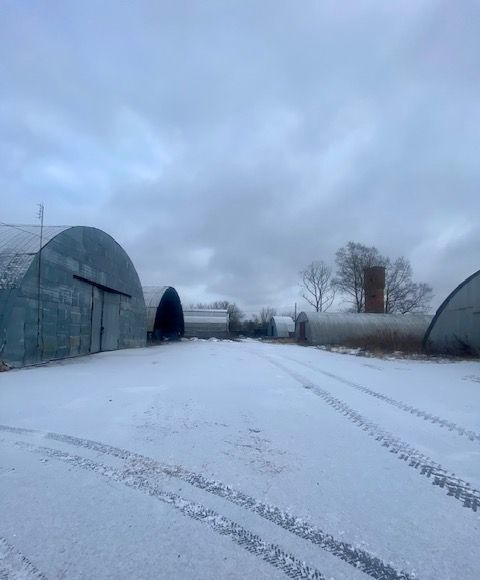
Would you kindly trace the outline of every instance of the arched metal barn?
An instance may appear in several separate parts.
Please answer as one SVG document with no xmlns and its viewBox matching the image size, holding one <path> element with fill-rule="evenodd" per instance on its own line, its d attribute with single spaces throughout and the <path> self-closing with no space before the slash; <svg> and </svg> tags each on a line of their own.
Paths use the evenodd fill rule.
<svg viewBox="0 0 480 580">
<path fill-rule="evenodd" d="M 420 343 L 433 316 L 420 314 L 385 314 L 363 313 L 330 313 L 302 312 L 297 316 L 296 331 L 296 339 L 318 345 L 351 345 L 371 342 L 378 344 L 382 342 L 403 341 L 410 341 Z"/>
<path fill-rule="evenodd" d="M 272 337 L 283 338 L 288 338 L 293 336 L 295 332 L 295 323 L 290 316 L 272 316 L 269 323 L 268 328 L 268 336 Z"/>
<path fill-rule="evenodd" d="M 113 238 L 101 230 L 90 227 L 66 227 L 46 226 L 42 232 L 39 226 L 11 226 L 1 225 L 0 230 L 0 359 L 12 366 L 21 366 L 56 359 L 116 349 L 143 346 L 146 338 L 145 307 L 142 289 L 136 270 L 127 254 Z"/>
<path fill-rule="evenodd" d="M 480 354 L 480 269 L 462 282 L 446 299 L 438 309 L 425 335 L 424 346 L 427 351 L 445 354 Z"/>
<path fill-rule="evenodd" d="M 147 334 L 148 340 L 153 342 L 161 340 L 164 338 L 171 339 L 177 339 L 183 336 L 184 332 L 184 320 L 181 302 L 178 294 L 175 288 L 167 286 L 160 287 L 150 286 L 143 286 L 146 310 L 147 328 Z"/>
</svg>

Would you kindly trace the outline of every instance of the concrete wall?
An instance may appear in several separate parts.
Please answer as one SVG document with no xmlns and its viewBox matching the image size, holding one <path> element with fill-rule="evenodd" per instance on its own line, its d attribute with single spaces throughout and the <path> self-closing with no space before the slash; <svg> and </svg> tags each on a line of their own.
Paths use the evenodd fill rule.
<svg viewBox="0 0 480 580">
<path fill-rule="evenodd" d="M 0 290 L 0 357 L 13 367 L 104 350 L 144 346 L 146 336 L 145 309 L 143 294 L 137 273 L 128 255 L 110 236 L 100 230 L 86 227 L 75 227 L 66 230 L 55 237 L 42 249 L 40 261 L 38 253 L 16 288 Z M 40 325 L 38 306 L 38 281 L 39 263 L 41 276 L 40 291 Z"/>
</svg>

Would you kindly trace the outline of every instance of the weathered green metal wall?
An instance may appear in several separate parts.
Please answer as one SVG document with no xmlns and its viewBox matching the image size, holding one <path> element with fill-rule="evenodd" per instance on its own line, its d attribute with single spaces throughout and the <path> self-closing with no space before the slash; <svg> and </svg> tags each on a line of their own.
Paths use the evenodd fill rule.
<svg viewBox="0 0 480 580">
<path fill-rule="evenodd" d="M 52 239 L 34 259 L 20 283 L 14 288 L 0 290 L 0 358 L 12 366 L 18 366 L 105 350 L 144 346 L 146 334 L 145 309 L 142 289 L 137 273 L 128 255 L 110 236 L 98 229 L 86 227 L 74 227 L 64 231 Z M 40 325 L 39 320 L 39 264 L 40 268 Z"/>
</svg>

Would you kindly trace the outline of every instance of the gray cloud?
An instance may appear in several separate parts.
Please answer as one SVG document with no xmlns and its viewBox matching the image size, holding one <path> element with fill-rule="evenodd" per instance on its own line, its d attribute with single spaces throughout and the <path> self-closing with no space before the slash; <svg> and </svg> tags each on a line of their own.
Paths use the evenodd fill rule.
<svg viewBox="0 0 480 580">
<path fill-rule="evenodd" d="M 145 282 L 177 285 L 186 302 L 227 297 L 250 309 L 269 304 L 283 308 L 298 300 L 298 270 L 315 258 L 333 262 L 335 250 L 350 239 L 376 245 L 384 254 L 409 256 L 418 279 L 434 284 L 435 306 L 461 280 L 478 268 L 480 195 L 478 156 L 480 128 L 480 41 L 475 27 L 480 15 L 476 2 L 455 3 L 420 0 L 395 4 L 366 0 L 343 6 L 337 2 L 166 2 L 51 2 L 37 3 L 2 2 L 0 23 L 0 221 L 32 222 L 38 200 L 46 202 L 48 223 L 81 223 L 106 229 L 128 250 Z"/>
</svg>

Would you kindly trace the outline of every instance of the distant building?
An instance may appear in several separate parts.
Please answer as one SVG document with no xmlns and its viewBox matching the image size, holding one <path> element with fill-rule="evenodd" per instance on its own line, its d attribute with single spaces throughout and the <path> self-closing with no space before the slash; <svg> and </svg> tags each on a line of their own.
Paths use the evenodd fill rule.
<svg viewBox="0 0 480 580">
<path fill-rule="evenodd" d="M 143 290 L 146 308 L 147 338 L 150 342 L 155 342 L 164 339 L 177 339 L 183 336 L 184 332 L 184 320 L 182 307 L 179 296 L 175 288 L 167 286 L 160 287 L 152 286 L 144 286 Z"/>
<path fill-rule="evenodd" d="M 420 344 L 433 316 L 420 314 L 385 314 L 363 313 L 333 313 L 301 312 L 297 318 L 296 329 L 296 339 L 318 345 L 353 345 L 371 342 L 378 344 L 382 342 L 389 343 L 393 341 L 410 341 Z"/>
<path fill-rule="evenodd" d="M 188 338 L 227 338 L 229 335 L 229 314 L 227 310 L 211 309 L 198 309 L 194 310 L 183 310 L 185 330 L 184 336 Z"/>
<path fill-rule="evenodd" d="M 282 338 L 286 338 L 293 337 L 295 333 L 295 323 L 290 316 L 272 316 L 269 322 L 267 334 L 271 337 Z"/>
<path fill-rule="evenodd" d="M 445 354 L 480 354 L 480 270 L 465 280 L 446 298 L 437 311 L 425 335 L 424 346 L 427 351 Z"/>
<path fill-rule="evenodd" d="M 128 255 L 113 238 L 101 230 L 90 227 L 44 227 L 42 241 L 40 241 L 40 226 L 12 226 L 0 225 L 0 359 L 14 367 L 91 353 L 145 345 L 146 330 L 144 298 L 138 275 Z"/>
</svg>

